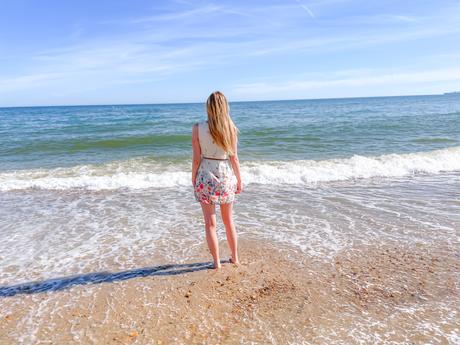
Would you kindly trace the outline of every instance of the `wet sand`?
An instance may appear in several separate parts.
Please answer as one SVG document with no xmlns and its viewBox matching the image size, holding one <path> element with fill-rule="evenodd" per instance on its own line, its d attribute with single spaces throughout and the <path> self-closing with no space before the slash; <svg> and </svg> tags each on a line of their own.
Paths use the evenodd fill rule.
<svg viewBox="0 0 460 345">
<path fill-rule="evenodd" d="M 420 344 L 424 343 L 453 344 L 460 339 L 460 257 L 458 249 L 446 243 L 429 246 L 415 244 L 411 246 L 388 242 L 365 246 L 353 245 L 336 255 L 332 260 L 322 261 L 274 243 L 261 243 L 240 238 L 241 265 L 237 267 L 227 262 L 220 271 L 209 269 L 203 264 L 146 270 L 143 276 L 136 274 L 108 282 L 86 284 L 72 283 L 66 288 L 34 293 L 18 293 L 0 298 L 0 344 L 248 344 L 252 343 L 295 344 L 339 344 L 359 342 L 369 344 Z M 208 250 L 202 249 L 194 262 L 209 262 Z M 221 241 L 222 259 L 228 258 L 225 241 Z"/>
</svg>

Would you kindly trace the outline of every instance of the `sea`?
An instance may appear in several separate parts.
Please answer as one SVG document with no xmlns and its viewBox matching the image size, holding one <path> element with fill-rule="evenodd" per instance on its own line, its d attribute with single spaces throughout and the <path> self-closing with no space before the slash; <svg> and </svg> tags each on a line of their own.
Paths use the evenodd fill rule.
<svg viewBox="0 0 460 345">
<path fill-rule="evenodd" d="M 50 284 L 60 284 L 55 278 L 91 272 L 117 271 L 161 263 L 180 263 L 193 261 L 198 250 L 202 250 L 205 242 L 201 208 L 194 198 L 191 182 L 191 130 L 193 124 L 206 119 L 205 102 L 200 103 L 172 104 L 26 107 L 0 108 L 0 299 L 15 294 L 15 287 L 22 283 L 50 280 Z M 273 101 L 230 102 L 230 113 L 239 130 L 238 147 L 244 191 L 237 197 L 234 207 L 235 222 L 240 239 L 279 243 L 318 261 L 332 260 L 338 253 L 363 245 L 386 243 L 429 245 L 441 243 L 460 250 L 460 95 L 446 95 Z M 426 324 L 418 330 L 453 343 L 460 339 L 459 333 L 445 334 L 439 325 L 460 318 L 447 312 L 438 324 Z M 44 310 L 30 310 L 29 321 L 22 322 L 31 338 L 38 327 L 37 315 Z M 218 236 L 225 240 L 225 232 L 219 220 Z M 357 344 L 363 334 L 356 333 Z"/>
</svg>

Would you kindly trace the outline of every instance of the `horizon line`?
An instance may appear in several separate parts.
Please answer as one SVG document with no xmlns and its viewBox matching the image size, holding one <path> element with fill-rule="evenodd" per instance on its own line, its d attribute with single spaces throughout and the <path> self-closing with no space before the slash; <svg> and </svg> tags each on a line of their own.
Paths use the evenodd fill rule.
<svg viewBox="0 0 460 345">
<path fill-rule="evenodd" d="M 353 99 L 368 98 L 379 98 L 402 97 L 438 96 L 447 95 L 450 93 L 448 92 L 443 92 L 445 93 L 427 94 L 420 94 L 398 95 L 390 95 L 368 96 L 339 97 L 306 98 L 286 99 L 277 99 L 255 100 L 245 100 L 229 101 L 229 104 L 234 103 L 262 102 L 272 102 L 295 101 L 304 101 L 327 100 Z M 37 108 L 60 107 L 87 107 L 110 106 L 137 106 L 160 105 L 173 105 L 196 104 L 203 104 L 207 101 L 203 101 L 201 102 L 171 102 L 149 103 L 125 103 L 103 104 L 81 104 L 59 105 L 35 105 L 13 106 L 0 106 L 0 109 L 23 108 Z"/>
</svg>

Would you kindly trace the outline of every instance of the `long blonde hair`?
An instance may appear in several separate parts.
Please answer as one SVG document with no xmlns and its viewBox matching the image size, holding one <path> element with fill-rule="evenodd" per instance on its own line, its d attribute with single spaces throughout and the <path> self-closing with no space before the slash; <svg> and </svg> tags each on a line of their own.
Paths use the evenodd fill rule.
<svg viewBox="0 0 460 345">
<path fill-rule="evenodd" d="M 208 117 L 208 124 L 210 133 L 215 143 L 230 155 L 234 155 L 233 149 L 236 143 L 238 130 L 231 118 L 229 112 L 229 105 L 226 98 L 223 93 L 219 91 L 215 91 L 208 97 L 206 105 Z"/>
</svg>

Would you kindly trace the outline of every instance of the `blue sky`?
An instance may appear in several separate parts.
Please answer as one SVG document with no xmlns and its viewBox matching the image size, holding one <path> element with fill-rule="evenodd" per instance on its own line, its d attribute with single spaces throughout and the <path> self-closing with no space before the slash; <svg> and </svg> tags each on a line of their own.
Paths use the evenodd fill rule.
<svg viewBox="0 0 460 345">
<path fill-rule="evenodd" d="M 144 103 L 201 102 L 214 90 L 222 90 L 231 101 L 250 100 L 318 98 L 441 93 L 460 89 L 460 1 L 375 1 L 365 0 L 206 1 L 86 0 L 0 0 L 0 106 Z"/>
</svg>

